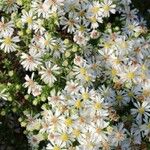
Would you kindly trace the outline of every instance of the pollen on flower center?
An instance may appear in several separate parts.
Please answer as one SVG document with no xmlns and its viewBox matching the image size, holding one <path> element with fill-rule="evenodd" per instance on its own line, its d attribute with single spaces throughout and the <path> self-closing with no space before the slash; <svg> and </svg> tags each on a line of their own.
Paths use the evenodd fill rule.
<svg viewBox="0 0 150 150">
<path fill-rule="evenodd" d="M 138 109 L 140 110 L 138 110 L 140 114 L 144 114 L 145 110 L 142 106 L 141 108 Z"/>
<path fill-rule="evenodd" d="M 102 104 L 97 102 L 98 103 L 94 104 L 94 108 L 97 110 L 102 108 Z"/>
<path fill-rule="evenodd" d="M 89 94 L 87 92 L 83 92 L 85 93 L 82 93 L 82 98 L 85 100 L 89 99 Z"/>
<path fill-rule="evenodd" d="M 31 17 L 28 17 L 27 19 L 27 23 L 30 24 L 32 24 L 32 20 L 33 21 Z"/>
<path fill-rule="evenodd" d="M 103 8 L 105 12 L 109 12 L 110 10 L 110 6 L 109 5 L 105 5 Z"/>
<path fill-rule="evenodd" d="M 71 118 L 67 118 L 65 121 L 65 123 L 67 126 L 71 126 L 73 123 L 73 122 Z"/>
<path fill-rule="evenodd" d="M 86 73 L 86 69 L 82 67 L 81 69 L 80 67 L 80 74 L 85 75 Z"/>
<path fill-rule="evenodd" d="M 57 146 L 54 146 L 53 150 L 61 150 L 61 148 Z"/>
<path fill-rule="evenodd" d="M 112 69 L 111 72 L 112 76 L 115 76 L 117 74 L 117 70 L 116 69 Z"/>
<path fill-rule="evenodd" d="M 96 6 L 92 8 L 91 11 L 92 13 L 96 14 L 99 10 L 100 8 L 97 6 Z"/>
<path fill-rule="evenodd" d="M 67 134 L 65 133 L 64 132 L 61 136 L 62 141 L 65 141 L 63 142 L 68 141 L 69 138 Z"/>
<path fill-rule="evenodd" d="M 82 107 L 82 102 L 79 100 L 78 99 L 75 103 L 75 107 L 79 109 L 80 108 Z"/>
<path fill-rule="evenodd" d="M 4 41 L 5 44 L 10 45 L 11 43 L 11 38 L 10 37 L 6 37 Z"/>
<path fill-rule="evenodd" d="M 77 138 L 80 134 L 80 130 L 76 129 L 75 130 L 74 128 L 73 133 Z"/>
<path fill-rule="evenodd" d="M 120 95 L 117 95 L 116 98 L 119 102 L 120 101 L 124 98 Z"/>
<path fill-rule="evenodd" d="M 128 74 L 127 72 L 127 78 L 130 79 L 134 79 L 135 75 L 133 72 L 129 72 Z"/>
</svg>

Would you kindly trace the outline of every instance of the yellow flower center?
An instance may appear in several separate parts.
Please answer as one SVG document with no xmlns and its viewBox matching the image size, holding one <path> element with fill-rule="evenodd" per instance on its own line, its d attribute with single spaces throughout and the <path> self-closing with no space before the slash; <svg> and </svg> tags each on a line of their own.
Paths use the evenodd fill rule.
<svg viewBox="0 0 150 150">
<path fill-rule="evenodd" d="M 120 101 L 123 99 L 123 96 L 119 95 L 117 95 L 116 98 L 119 102 Z"/>
<path fill-rule="evenodd" d="M 97 22 L 97 20 L 95 16 L 93 16 L 89 18 L 90 22 L 95 23 Z"/>
<path fill-rule="evenodd" d="M 138 110 L 140 114 L 144 114 L 145 110 L 142 106 L 141 108 L 138 109 L 140 110 Z"/>
<path fill-rule="evenodd" d="M 94 108 L 97 110 L 102 109 L 102 104 L 97 102 L 97 103 L 94 104 Z"/>
<path fill-rule="evenodd" d="M 11 38 L 10 37 L 6 37 L 4 40 L 4 42 L 5 44 L 10 45 L 11 43 Z"/>
<path fill-rule="evenodd" d="M 77 137 L 80 135 L 80 130 L 76 129 L 74 129 L 73 132 L 74 136 Z"/>
<path fill-rule="evenodd" d="M 98 6 L 94 6 L 93 8 L 92 6 L 91 12 L 95 14 L 97 14 L 100 9 Z"/>
<path fill-rule="evenodd" d="M 89 99 L 89 93 L 85 92 L 83 93 L 82 94 L 82 98 L 85 100 Z"/>
<path fill-rule="evenodd" d="M 82 67 L 80 69 L 80 73 L 81 75 L 85 75 L 86 73 L 86 69 Z"/>
<path fill-rule="evenodd" d="M 128 74 L 127 72 L 127 78 L 131 80 L 134 79 L 135 75 L 133 72 L 129 72 Z"/>
<path fill-rule="evenodd" d="M 79 109 L 80 108 L 82 107 L 82 102 L 79 100 L 78 99 L 75 103 L 75 107 Z"/>
<path fill-rule="evenodd" d="M 111 44 L 109 43 L 105 43 L 104 46 L 105 49 L 107 49 L 111 47 Z"/>
<path fill-rule="evenodd" d="M 116 76 L 117 72 L 117 70 L 116 69 L 112 69 L 111 72 L 112 76 Z"/>
<path fill-rule="evenodd" d="M 110 10 L 110 6 L 109 5 L 105 5 L 103 8 L 105 12 L 109 12 Z"/>
<path fill-rule="evenodd" d="M 63 141 L 65 141 L 63 142 L 68 141 L 69 137 L 68 138 L 68 134 L 64 133 L 61 135 L 62 142 Z"/>
<path fill-rule="evenodd" d="M 54 146 L 53 150 L 61 150 L 61 148 L 57 146 Z"/>
<path fill-rule="evenodd" d="M 91 79 L 92 78 L 88 75 L 86 75 L 85 78 L 86 81 L 90 81 Z"/>
<path fill-rule="evenodd" d="M 134 95 L 132 92 L 128 92 L 128 95 L 129 97 L 133 97 Z"/>
<path fill-rule="evenodd" d="M 73 123 L 73 122 L 71 118 L 67 118 L 65 121 L 65 123 L 67 126 L 71 126 Z"/>
<path fill-rule="evenodd" d="M 148 129 L 150 129 L 150 122 L 147 126 Z"/>
<path fill-rule="evenodd" d="M 26 21 L 27 21 L 28 24 L 32 24 L 32 20 L 33 21 L 31 17 L 28 17 Z"/>
</svg>

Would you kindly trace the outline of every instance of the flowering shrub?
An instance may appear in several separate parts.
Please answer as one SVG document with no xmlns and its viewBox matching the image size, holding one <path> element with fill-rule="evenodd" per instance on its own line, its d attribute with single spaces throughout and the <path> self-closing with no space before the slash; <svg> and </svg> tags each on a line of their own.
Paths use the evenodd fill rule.
<svg viewBox="0 0 150 150">
<path fill-rule="evenodd" d="M 102 150 L 117 149 L 128 150 L 148 148 L 150 137 L 150 70 L 150 37 L 146 26 L 146 22 L 139 14 L 138 10 L 134 8 L 130 0 L 45 0 L 4 0 L 0 2 L 0 59 L 3 60 L 0 64 L 1 65 L 0 80 L 0 100 L 1 115 L 5 115 L 11 111 L 18 113 L 20 125 L 26 130 L 24 132 L 32 149 L 61 150 Z"/>
</svg>

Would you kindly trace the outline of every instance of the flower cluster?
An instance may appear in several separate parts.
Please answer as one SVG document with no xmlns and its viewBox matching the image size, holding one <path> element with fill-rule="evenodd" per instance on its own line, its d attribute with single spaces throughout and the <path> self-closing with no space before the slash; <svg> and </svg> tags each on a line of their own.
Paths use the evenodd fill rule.
<svg viewBox="0 0 150 150">
<path fill-rule="evenodd" d="M 25 133 L 31 146 L 33 149 L 58 150 L 97 150 L 101 149 L 105 150 L 114 149 L 131 150 L 139 146 L 140 150 L 145 143 L 150 141 L 150 70 L 150 40 L 148 34 L 145 20 L 139 14 L 138 10 L 133 7 L 130 0 L 71 0 L 4 0 L 0 6 L 0 10 L 3 11 L 0 23 L 0 50 L 5 53 L 15 53 L 24 71 L 24 83 L 22 86 L 26 91 L 26 95 L 24 95 L 24 99 L 34 106 L 32 108 L 25 108 L 19 119 L 21 126 L 26 128 Z M 0 98 L 7 100 L 6 89 L 0 90 Z"/>
</svg>

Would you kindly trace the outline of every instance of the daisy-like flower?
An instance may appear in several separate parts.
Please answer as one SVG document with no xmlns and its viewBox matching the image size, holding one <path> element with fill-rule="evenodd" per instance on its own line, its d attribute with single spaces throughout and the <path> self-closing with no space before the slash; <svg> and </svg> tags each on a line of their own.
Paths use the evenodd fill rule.
<svg viewBox="0 0 150 150">
<path fill-rule="evenodd" d="M 67 81 L 67 83 L 65 87 L 65 89 L 67 92 L 68 93 L 71 95 L 73 95 L 77 93 L 78 93 L 78 92 L 80 89 L 80 87 L 77 82 L 75 82 L 71 80 L 72 81 Z"/>
<path fill-rule="evenodd" d="M 144 124 L 143 124 L 140 126 L 141 130 L 144 134 L 145 135 L 147 136 L 150 132 L 150 120 L 148 119 L 142 119 L 144 120 Z"/>
<path fill-rule="evenodd" d="M 75 32 L 76 27 L 78 23 L 78 17 L 73 15 L 73 13 L 69 13 L 69 17 L 67 18 L 63 16 L 60 18 L 60 24 L 64 26 L 63 28 L 64 29 L 62 30 L 67 29 L 68 34 L 69 33 L 71 33 Z"/>
<path fill-rule="evenodd" d="M 42 90 L 42 86 L 40 85 L 36 85 L 32 90 L 33 97 L 34 96 L 39 96 L 41 94 Z"/>
<path fill-rule="evenodd" d="M 0 37 L 5 35 L 9 35 L 10 34 L 11 36 L 14 30 L 14 25 L 12 21 L 10 21 L 6 23 L 4 19 L 4 17 L 2 17 L 0 23 Z"/>
<path fill-rule="evenodd" d="M 0 43 L 1 43 L 0 47 L 5 53 L 9 53 L 15 51 L 17 51 L 15 50 L 19 47 L 15 44 L 18 43 L 20 40 L 18 36 L 12 37 L 12 34 L 8 34 L 6 33 L 3 37 L 3 39 L 0 39 Z"/>
<path fill-rule="evenodd" d="M 50 4 L 46 3 L 46 1 L 42 2 L 42 0 L 35 0 L 33 1 L 31 6 L 36 13 L 37 13 L 38 17 L 42 16 L 42 17 L 47 19 L 48 18 L 50 17 L 50 12 L 51 14 L 50 8 Z"/>
<path fill-rule="evenodd" d="M 91 91 L 87 86 L 86 88 L 82 87 L 80 90 L 81 95 L 80 93 L 80 95 L 83 100 L 89 100 L 95 97 L 95 92 L 92 88 Z"/>
<path fill-rule="evenodd" d="M 43 26 L 43 21 L 41 19 L 37 19 L 39 20 L 36 20 L 33 26 L 33 31 L 34 29 L 35 33 L 39 33 L 38 32 L 42 35 L 44 33 L 45 29 Z"/>
<path fill-rule="evenodd" d="M 100 36 L 100 32 L 96 30 L 92 30 L 91 34 L 90 32 L 90 36 L 92 39 L 96 39 Z"/>
<path fill-rule="evenodd" d="M 24 85 L 27 89 L 28 86 L 28 94 L 30 94 L 32 92 L 33 95 L 36 96 L 40 95 L 41 94 L 42 86 L 38 85 L 38 83 L 33 80 L 34 76 L 34 73 L 32 73 L 31 78 L 27 75 L 25 77 L 26 83 L 25 81 Z"/>
<path fill-rule="evenodd" d="M 135 117 L 138 122 L 142 123 L 142 121 L 145 117 L 146 120 L 149 116 L 150 118 L 150 102 L 149 101 L 145 101 L 141 103 L 137 101 L 138 102 L 135 102 L 133 103 L 136 108 L 131 109 L 131 114 Z"/>
<path fill-rule="evenodd" d="M 127 131 L 124 127 L 124 124 L 122 123 L 120 123 L 116 126 L 114 126 L 113 130 L 110 136 L 112 145 L 116 146 L 121 145 L 122 145 L 122 143 L 125 139 L 127 135 L 126 136 Z"/>
<path fill-rule="evenodd" d="M 88 39 L 83 33 L 79 32 L 75 33 L 73 40 L 78 44 L 81 46 L 82 45 L 84 45 L 84 47 L 87 43 Z"/>
<path fill-rule="evenodd" d="M 108 132 L 104 130 L 108 127 L 109 123 L 104 121 L 103 119 L 100 119 L 95 123 L 92 122 L 90 125 L 89 129 L 92 134 L 93 135 L 96 140 L 97 138 L 97 142 L 102 142 L 100 141 L 108 140 L 107 133 Z"/>
<path fill-rule="evenodd" d="M 24 9 L 22 12 L 22 18 L 21 19 L 24 25 L 26 22 L 28 24 L 28 28 L 31 29 L 33 28 L 34 20 L 36 17 L 35 15 L 34 17 L 34 13 L 31 9 L 29 12 L 26 12 Z"/>
<path fill-rule="evenodd" d="M 57 65 L 54 65 L 49 61 L 45 63 L 45 67 L 42 66 L 41 69 L 43 70 L 39 71 L 40 76 L 41 74 L 41 79 L 47 84 L 50 86 L 56 81 L 57 81 L 56 77 L 54 76 L 60 74 L 59 68 L 60 69 Z"/>
<path fill-rule="evenodd" d="M 130 99 L 125 91 L 117 91 L 115 98 L 116 98 L 116 104 L 119 104 L 120 107 L 123 103 L 123 105 L 127 105 L 129 103 Z"/>
<path fill-rule="evenodd" d="M 5 4 L 4 7 L 1 8 L 1 5 L 0 8 L 1 9 L 7 13 L 17 12 L 17 11 L 19 7 L 16 2 L 16 0 L 4 0 Z M 3 6 L 3 5 L 2 4 L 2 6 Z"/>
<path fill-rule="evenodd" d="M 21 66 L 22 64 L 26 71 L 27 70 L 32 71 L 36 69 L 38 66 L 39 65 L 41 64 L 41 53 L 39 53 L 35 50 L 33 49 L 31 50 L 30 48 L 29 54 L 23 53 L 22 52 L 21 60 L 22 58 L 21 62 Z"/>
<path fill-rule="evenodd" d="M 59 7 L 64 5 L 63 2 L 64 4 L 64 0 L 45 0 L 45 3 L 48 5 L 50 5 L 52 12 L 56 12 L 56 11 Z"/>
<path fill-rule="evenodd" d="M 53 89 L 50 93 L 50 97 L 49 95 L 48 100 L 49 104 L 53 106 L 54 107 L 58 107 L 62 104 L 64 99 L 63 100 L 63 96 L 62 96 L 60 91 L 56 92 L 55 88 L 54 91 Z"/>
<path fill-rule="evenodd" d="M 113 2 L 110 0 L 103 0 L 105 1 L 101 3 L 102 10 L 104 18 L 105 17 L 109 17 L 110 15 L 110 13 L 115 14 L 116 10 L 115 9 L 116 5 L 111 3 Z"/>
<path fill-rule="evenodd" d="M 97 17 L 101 17 L 102 16 L 102 12 L 101 5 L 98 1 L 93 1 L 93 2 L 89 7 L 88 14 L 87 15 L 91 16 L 95 16 L 97 19 Z"/>
<path fill-rule="evenodd" d="M 101 95 L 104 99 L 104 101 L 108 103 L 109 105 L 113 105 L 111 104 L 114 103 L 115 99 L 115 94 L 116 96 L 115 91 L 108 87 L 105 87 L 103 84 L 100 88 L 99 86 L 99 90 L 101 94 Z"/>
<path fill-rule="evenodd" d="M 52 48 L 56 45 L 56 40 L 51 37 L 49 33 L 48 35 L 47 31 L 42 37 L 41 35 L 39 39 L 39 43 L 40 43 L 42 48 L 44 49 L 45 47 L 46 50 L 50 50 Z"/>
<path fill-rule="evenodd" d="M 49 131 L 48 132 L 53 134 L 54 132 L 62 129 L 62 125 L 64 124 L 64 117 L 61 111 L 57 110 L 59 109 L 57 108 L 54 110 L 44 110 L 43 115 L 43 116 L 49 123 Z"/>
<path fill-rule="evenodd" d="M 117 74 L 120 76 L 122 82 L 132 82 L 136 83 L 137 82 L 138 74 L 138 66 L 132 65 L 127 66 L 129 67 L 126 66 L 122 67 L 121 71 L 120 69 L 121 72 Z"/>
<path fill-rule="evenodd" d="M 34 77 L 34 73 L 32 73 L 31 78 L 27 75 L 25 77 L 26 83 L 25 81 L 24 85 L 27 89 L 28 86 L 28 94 L 30 94 L 32 90 L 36 85 L 36 81 L 35 83 L 33 79 Z"/>
</svg>

